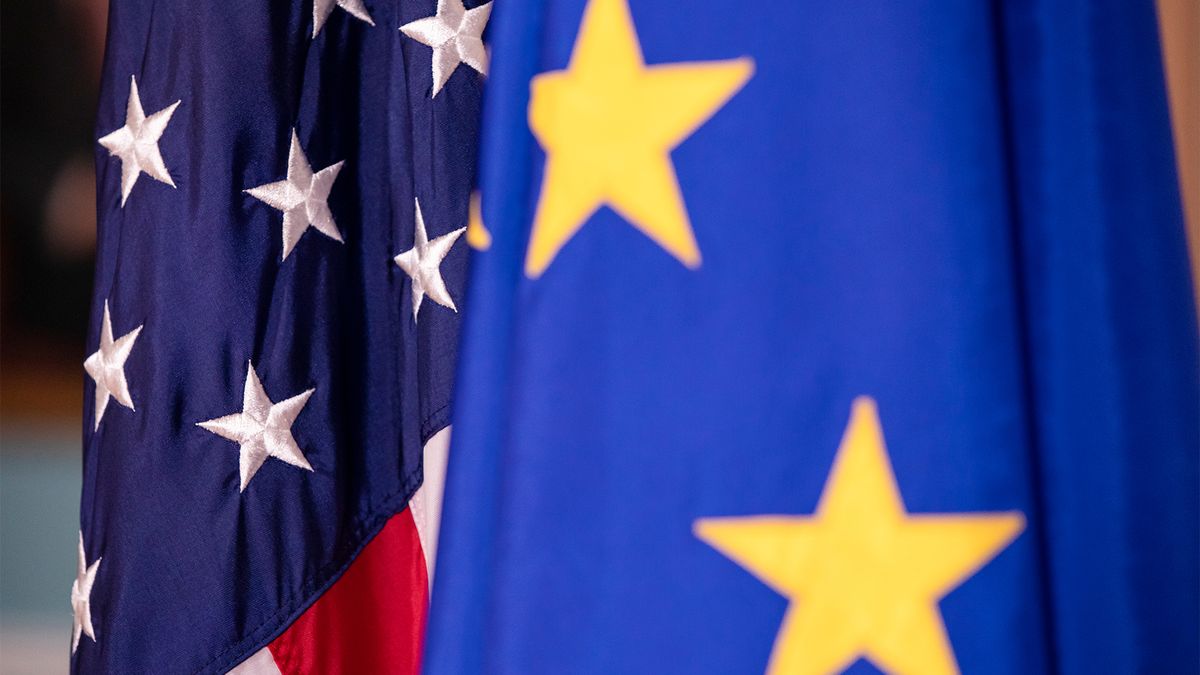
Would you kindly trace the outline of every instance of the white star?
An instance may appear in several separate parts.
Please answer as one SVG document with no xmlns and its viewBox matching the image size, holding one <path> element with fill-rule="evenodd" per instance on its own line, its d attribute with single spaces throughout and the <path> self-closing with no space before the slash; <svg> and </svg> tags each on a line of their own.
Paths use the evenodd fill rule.
<svg viewBox="0 0 1200 675">
<path fill-rule="evenodd" d="M 487 75 L 488 59 L 481 37 L 490 15 L 492 2 L 467 11 L 461 0 L 438 0 L 436 15 L 405 24 L 399 29 L 407 36 L 433 48 L 432 65 L 433 87 L 432 96 L 436 96 L 460 63 L 465 63 L 481 74 Z"/>
<path fill-rule="evenodd" d="M 374 23 L 361 0 L 313 0 L 313 30 L 312 37 L 315 38 L 332 12 L 335 6 L 340 7 L 353 16 L 374 27 Z"/>
<path fill-rule="evenodd" d="M 124 370 L 124 365 L 143 326 L 139 326 L 118 339 L 114 340 L 108 303 L 106 299 L 104 307 L 99 347 L 97 351 L 90 355 L 84 363 L 85 369 L 95 382 L 95 415 L 94 430 L 98 428 L 110 398 L 115 398 L 117 402 L 131 410 L 135 409 L 129 390 Z"/>
<path fill-rule="evenodd" d="M 123 207 L 140 174 L 144 173 L 159 181 L 175 187 L 159 151 L 158 142 L 180 101 L 154 113 L 148 117 L 144 114 L 135 77 L 131 76 L 131 86 L 127 106 L 125 126 L 98 139 L 99 144 L 109 150 L 110 155 L 119 157 L 122 164 L 122 205 Z"/>
<path fill-rule="evenodd" d="M 414 321 L 416 321 L 423 300 L 426 295 L 439 304 L 452 310 L 457 311 L 454 303 L 446 287 L 440 271 L 440 266 L 458 238 L 466 231 L 465 227 L 454 230 L 429 242 L 419 200 L 415 200 L 416 205 L 414 243 L 413 248 L 396 256 L 394 260 L 401 269 L 408 274 L 412 282 L 412 300 Z"/>
<path fill-rule="evenodd" d="M 94 641 L 96 640 L 90 609 L 90 596 L 99 566 L 102 558 L 97 558 L 91 565 L 87 566 L 82 533 L 80 530 L 79 541 L 77 576 L 71 588 L 71 602 L 74 616 L 73 623 L 72 654 L 76 651 L 80 642 L 81 634 L 85 634 Z"/>
<path fill-rule="evenodd" d="M 334 182 L 344 162 L 340 161 L 314 174 L 308 161 L 301 148 L 297 135 L 293 129 L 288 161 L 287 176 L 285 180 L 266 184 L 245 190 L 250 195 L 283 212 L 282 248 L 282 259 L 286 258 L 310 225 L 323 234 L 339 242 L 344 241 L 327 204 L 327 200 Z"/>
<path fill-rule="evenodd" d="M 291 433 L 291 426 L 315 389 L 311 389 L 274 404 L 267 395 L 251 362 L 248 367 L 243 396 L 243 411 L 196 424 L 213 433 L 240 444 L 239 454 L 240 492 L 244 491 L 249 482 L 268 457 L 274 457 L 294 466 L 313 471 Z"/>
</svg>

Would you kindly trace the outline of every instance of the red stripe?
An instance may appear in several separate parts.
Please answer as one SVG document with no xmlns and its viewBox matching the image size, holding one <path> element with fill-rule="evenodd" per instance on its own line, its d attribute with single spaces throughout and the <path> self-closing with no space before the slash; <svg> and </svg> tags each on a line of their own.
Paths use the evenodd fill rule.
<svg viewBox="0 0 1200 675">
<path fill-rule="evenodd" d="M 268 646 L 282 675 L 374 673 L 414 674 L 418 672 L 428 601 L 428 582 L 425 561 L 411 511 L 406 509 L 391 519 L 374 539 L 366 545 L 340 579 L 281 635 Z"/>
</svg>

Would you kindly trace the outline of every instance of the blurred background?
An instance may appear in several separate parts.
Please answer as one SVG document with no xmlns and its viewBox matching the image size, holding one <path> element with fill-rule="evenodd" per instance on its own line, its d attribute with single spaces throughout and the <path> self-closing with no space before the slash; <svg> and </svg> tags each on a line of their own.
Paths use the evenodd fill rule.
<svg viewBox="0 0 1200 675">
<path fill-rule="evenodd" d="M 49 0 L 41 2 L 6 2 L 0 9 L 0 350 L 0 673 L 66 673 L 71 625 L 69 592 L 75 573 L 81 464 L 80 447 L 86 329 L 95 243 L 93 124 L 106 25 L 107 0 Z"/>
<path fill-rule="evenodd" d="M 67 672 L 71 623 L 69 589 L 75 575 L 80 477 L 85 345 L 95 244 L 94 171 L 95 136 L 93 126 L 106 25 L 107 0 L 9 1 L 0 8 L 0 372 L 0 674 Z M 1159 5 L 1182 183 L 1186 194 L 1193 260 L 1200 261 L 1200 44 L 1200 4 L 1194 0 L 1160 0 Z"/>
</svg>

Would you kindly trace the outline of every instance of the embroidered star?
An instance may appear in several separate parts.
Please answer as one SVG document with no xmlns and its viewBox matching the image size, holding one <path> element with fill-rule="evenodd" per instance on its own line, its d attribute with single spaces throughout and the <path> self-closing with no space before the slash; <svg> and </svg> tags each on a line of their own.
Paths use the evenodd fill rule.
<svg viewBox="0 0 1200 675">
<path fill-rule="evenodd" d="M 196 424 L 202 428 L 239 444 L 240 493 L 245 490 L 250 480 L 270 456 L 292 465 L 310 471 L 314 471 L 291 434 L 291 426 L 315 389 L 311 389 L 274 404 L 267 395 L 252 364 L 249 363 L 244 387 L 242 411 Z"/>
<path fill-rule="evenodd" d="M 466 231 L 465 226 L 429 241 L 423 216 L 418 200 L 416 200 L 415 220 L 414 247 L 394 257 L 394 261 L 411 278 L 413 315 L 416 322 L 423 299 L 427 296 L 437 303 L 452 310 L 457 311 L 453 300 L 446 287 L 440 271 L 440 265 L 460 236 Z"/>
<path fill-rule="evenodd" d="M 314 173 L 293 129 L 288 159 L 287 179 L 244 190 L 250 195 L 283 212 L 282 241 L 282 259 L 286 259 L 301 237 L 310 226 L 339 243 L 344 241 L 326 202 L 334 182 L 344 162 L 340 161 Z"/>
<path fill-rule="evenodd" d="M 838 673 L 863 655 L 885 672 L 947 674 L 958 670 L 937 602 L 975 573 L 1016 538 L 1025 526 L 1019 512 L 995 513 L 909 514 L 905 509 L 890 466 L 874 402 L 866 397 L 857 400 L 814 516 L 759 516 L 699 519 L 695 525 L 695 534 L 791 601 L 770 657 L 768 673 Z"/>
<path fill-rule="evenodd" d="M 547 153 L 544 176 L 525 264 L 527 276 L 540 277 L 557 254 L 600 206 L 607 205 L 689 268 L 699 267 L 701 257 L 683 201 L 669 152 L 690 135 L 742 87 L 752 74 L 753 62 L 747 58 L 726 61 L 645 66 L 626 0 L 589 0 L 567 70 L 544 73 L 533 78 L 528 116 L 532 131 Z"/>
<path fill-rule="evenodd" d="M 121 202 L 122 208 L 139 177 L 143 173 L 174 188 L 175 186 L 160 153 L 158 143 L 176 108 L 180 104 L 179 100 L 147 117 L 144 113 L 135 77 L 131 76 L 131 83 L 124 126 L 100 138 L 98 142 L 110 152 L 110 156 L 117 156 L 122 163 Z"/>
<path fill-rule="evenodd" d="M 435 97 L 460 64 L 464 63 L 481 74 L 487 75 L 488 59 L 481 37 L 490 15 L 492 3 L 488 2 L 474 9 L 466 9 L 461 0 L 439 0 L 435 15 L 405 24 L 399 29 L 407 36 L 433 48 L 432 65 L 433 91 L 431 96 Z"/>
<path fill-rule="evenodd" d="M 103 558 L 98 558 L 87 566 L 82 531 L 79 536 L 77 576 L 72 586 L 71 593 L 71 601 L 73 612 L 73 623 L 72 654 L 77 650 L 82 634 L 85 634 L 94 641 L 96 640 L 90 609 L 90 597 L 100 563 Z"/>
<path fill-rule="evenodd" d="M 110 399 L 115 398 L 117 402 L 131 410 L 135 409 L 129 390 L 124 369 L 125 363 L 143 326 L 142 324 L 114 341 L 109 307 L 106 299 L 102 320 L 100 340 L 98 350 L 89 356 L 84 363 L 85 370 L 95 382 L 95 411 L 94 430 L 98 428 Z"/>
<path fill-rule="evenodd" d="M 356 18 L 361 20 L 372 26 L 375 25 L 361 0 L 313 0 L 313 31 L 312 36 L 314 40 L 333 11 L 335 7 L 340 7 Z"/>
</svg>

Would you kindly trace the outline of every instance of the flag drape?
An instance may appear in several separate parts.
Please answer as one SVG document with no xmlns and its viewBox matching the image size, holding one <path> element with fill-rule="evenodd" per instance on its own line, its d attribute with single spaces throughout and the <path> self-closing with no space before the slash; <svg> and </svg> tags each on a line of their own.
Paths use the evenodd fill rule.
<svg viewBox="0 0 1200 675">
<path fill-rule="evenodd" d="M 1198 413 L 1196 332 L 1153 5 L 1148 2 L 867 3 L 743 5 L 602 0 L 509 1 L 497 9 L 481 153 L 482 222 L 491 238 L 473 262 L 437 581 L 433 593 L 425 672 L 867 672 L 1180 672 L 1198 663 Z"/>
<path fill-rule="evenodd" d="M 488 68 L 480 37 L 491 10 L 487 3 L 351 0 L 259 3 L 113 0 L 97 125 L 99 245 L 87 371 L 79 571 L 73 590 L 72 671 L 92 673 L 209 673 L 416 672 L 428 597 L 429 560 L 440 493 L 424 486 L 423 454 L 447 434 L 466 260 L 465 228 L 474 175 L 482 75 Z"/>
</svg>

